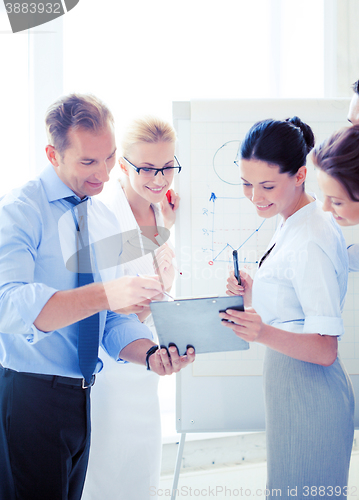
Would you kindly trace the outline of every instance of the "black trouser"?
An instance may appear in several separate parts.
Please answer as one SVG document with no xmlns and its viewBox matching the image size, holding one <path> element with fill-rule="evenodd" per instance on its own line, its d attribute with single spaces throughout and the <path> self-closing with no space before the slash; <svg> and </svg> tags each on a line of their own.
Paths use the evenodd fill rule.
<svg viewBox="0 0 359 500">
<path fill-rule="evenodd" d="M 44 379 L 0 367 L 0 500 L 80 500 L 87 468 L 90 442 L 90 389 L 83 389 L 77 385 L 69 385 L 69 381 L 77 380 L 54 376 Z"/>
</svg>

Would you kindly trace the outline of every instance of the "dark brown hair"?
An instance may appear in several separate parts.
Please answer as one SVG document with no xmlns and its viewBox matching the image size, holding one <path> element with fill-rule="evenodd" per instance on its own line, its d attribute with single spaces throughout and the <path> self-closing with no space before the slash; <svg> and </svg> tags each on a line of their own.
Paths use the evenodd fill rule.
<svg viewBox="0 0 359 500">
<path fill-rule="evenodd" d="M 339 182 L 347 192 L 351 200 L 359 202 L 359 125 L 356 126 L 348 127 L 341 129 L 333 134 L 326 140 L 314 148 L 312 155 L 313 162 L 316 166 Z"/>
</svg>

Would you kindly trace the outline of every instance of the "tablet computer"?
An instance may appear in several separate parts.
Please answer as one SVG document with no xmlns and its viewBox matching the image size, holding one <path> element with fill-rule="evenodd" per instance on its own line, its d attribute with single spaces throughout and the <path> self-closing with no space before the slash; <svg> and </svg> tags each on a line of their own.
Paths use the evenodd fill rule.
<svg viewBox="0 0 359 500">
<path fill-rule="evenodd" d="M 244 350 L 249 348 L 249 344 L 238 336 L 230 329 L 222 325 L 219 312 L 231 309 L 244 310 L 242 296 L 217 296 L 215 297 L 183 298 L 172 301 L 152 301 L 150 306 L 160 345 L 167 346 L 171 343 L 177 344 L 180 355 L 185 354 L 188 345 L 194 346 L 196 354 L 205 353 Z"/>
</svg>

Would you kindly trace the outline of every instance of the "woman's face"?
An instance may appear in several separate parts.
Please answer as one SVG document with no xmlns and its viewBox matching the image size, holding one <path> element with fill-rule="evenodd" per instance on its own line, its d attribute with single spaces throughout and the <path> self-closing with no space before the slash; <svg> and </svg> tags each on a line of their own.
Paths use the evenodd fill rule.
<svg viewBox="0 0 359 500">
<path fill-rule="evenodd" d="M 154 143 L 138 142 L 132 146 L 129 153 L 126 157 L 129 161 L 137 167 L 154 168 L 156 169 L 175 166 L 174 153 L 175 155 L 175 144 L 170 142 L 160 142 Z M 151 203 L 157 203 L 162 201 L 173 180 L 173 170 L 170 175 L 162 175 L 161 171 L 156 176 L 144 177 L 140 175 L 130 166 L 125 161 L 122 168 L 126 170 L 132 189 L 140 196 Z"/>
<path fill-rule="evenodd" d="M 300 199 L 303 191 L 302 185 L 305 179 L 306 173 L 306 167 L 301 167 L 295 176 L 290 176 L 286 173 L 280 173 L 279 166 L 255 159 L 249 160 L 241 160 L 241 176 L 243 183 L 243 191 L 245 196 L 255 205 L 258 215 L 265 218 L 269 218 L 279 214 L 286 219 L 294 213 L 299 207 Z"/>
<path fill-rule="evenodd" d="M 344 226 L 349 226 L 359 224 L 359 202 L 351 200 L 345 188 L 341 184 L 341 183 L 329 175 L 325 172 L 318 168 L 317 171 L 317 178 L 319 186 L 324 196 L 323 210 L 331 212 L 339 225 Z"/>
</svg>

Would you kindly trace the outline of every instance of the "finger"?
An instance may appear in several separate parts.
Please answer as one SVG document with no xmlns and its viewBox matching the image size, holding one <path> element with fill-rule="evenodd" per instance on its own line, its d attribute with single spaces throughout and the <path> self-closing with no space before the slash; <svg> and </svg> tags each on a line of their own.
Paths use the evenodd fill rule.
<svg viewBox="0 0 359 500">
<path fill-rule="evenodd" d="M 159 267 L 160 266 L 164 264 L 164 263 L 168 265 L 171 264 L 173 256 L 166 252 L 156 256 L 157 263 Z"/>
<path fill-rule="evenodd" d="M 178 350 L 176 345 L 173 345 L 169 347 L 169 352 L 172 366 L 173 372 L 177 373 L 178 372 L 180 371 L 181 367 L 181 359 L 179 355 Z"/>
<path fill-rule="evenodd" d="M 165 373 L 160 354 L 160 350 L 157 350 L 154 354 L 149 357 L 149 363 L 151 371 L 155 372 L 156 373 L 161 376 L 165 375 Z"/>
<path fill-rule="evenodd" d="M 157 292 L 161 291 L 161 284 L 158 277 L 153 276 L 151 277 L 139 277 L 136 279 L 140 280 L 139 283 L 142 289 L 144 289 L 147 291 L 157 291 Z"/>
<path fill-rule="evenodd" d="M 190 363 L 194 361 L 195 359 L 195 351 L 194 347 L 190 346 L 187 347 L 186 356 L 187 358 Z"/>
<path fill-rule="evenodd" d="M 247 312 L 240 311 L 235 309 L 231 309 L 229 308 L 224 312 L 231 316 L 233 316 L 240 319 L 244 321 L 244 320 L 248 319 L 247 316 Z"/>
<path fill-rule="evenodd" d="M 144 311 L 145 307 L 140 305 L 135 305 L 131 308 L 132 310 L 132 312 L 136 314 Z"/>
<path fill-rule="evenodd" d="M 223 321 L 222 320 L 222 325 L 227 328 L 230 328 L 235 334 L 237 336 L 248 342 L 252 342 L 254 340 L 249 334 L 247 329 L 242 325 L 240 325 Z"/>
<path fill-rule="evenodd" d="M 143 301 L 138 304 L 138 306 L 142 306 L 144 308 L 149 308 L 151 301 L 152 300 L 147 299 Z"/>
<path fill-rule="evenodd" d="M 169 356 L 166 348 L 162 348 L 159 350 L 155 352 L 158 352 L 162 362 L 165 374 L 169 375 L 169 374 L 173 373 L 171 360 Z"/>
<path fill-rule="evenodd" d="M 227 288 L 227 290 L 231 292 L 232 295 L 240 295 L 240 296 L 245 294 L 245 289 L 241 286 L 240 285 L 232 286 L 228 285 Z"/>
<path fill-rule="evenodd" d="M 155 254 L 157 258 L 160 257 L 166 256 L 169 258 L 174 258 L 175 255 L 173 250 L 165 243 L 160 248 L 156 249 Z"/>
<path fill-rule="evenodd" d="M 236 323 L 231 320 L 222 319 L 221 324 L 226 327 L 231 329 L 236 332 L 244 332 L 244 328 L 246 328 L 241 324 Z"/>
<path fill-rule="evenodd" d="M 180 197 L 177 195 L 175 195 L 173 203 L 173 211 L 176 211 L 179 207 L 180 201 Z"/>
</svg>

